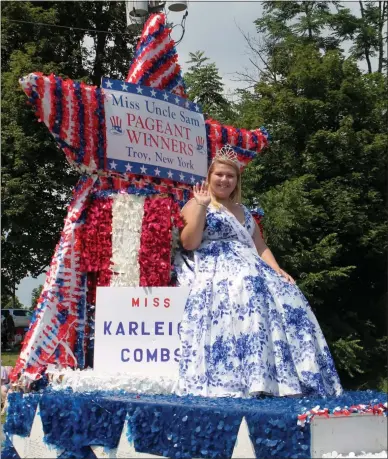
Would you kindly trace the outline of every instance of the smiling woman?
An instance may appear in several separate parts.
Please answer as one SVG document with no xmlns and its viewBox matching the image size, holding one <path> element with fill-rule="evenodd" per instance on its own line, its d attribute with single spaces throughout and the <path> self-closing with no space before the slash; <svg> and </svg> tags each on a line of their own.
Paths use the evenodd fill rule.
<svg viewBox="0 0 388 459">
<path fill-rule="evenodd" d="M 241 176 L 236 154 L 232 147 L 226 146 L 217 152 L 209 168 L 206 184 L 196 184 L 193 191 L 194 197 L 181 211 L 186 224 L 180 234 L 182 250 L 178 251 L 175 261 L 178 284 L 191 287 L 181 324 L 182 357 L 180 361 L 179 391 L 181 395 L 189 394 L 214 397 L 245 397 L 250 395 L 267 394 L 278 396 L 309 395 L 339 395 L 342 390 L 332 357 L 318 323 L 305 298 L 290 275 L 282 270 L 262 238 L 260 231 L 251 214 L 241 203 Z"/>
</svg>

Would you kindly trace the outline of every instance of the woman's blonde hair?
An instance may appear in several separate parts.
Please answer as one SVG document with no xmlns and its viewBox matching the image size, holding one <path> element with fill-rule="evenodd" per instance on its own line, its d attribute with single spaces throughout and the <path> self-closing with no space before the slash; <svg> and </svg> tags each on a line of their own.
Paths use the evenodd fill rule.
<svg viewBox="0 0 388 459">
<path fill-rule="evenodd" d="M 242 198 L 241 195 L 241 174 L 239 166 L 236 162 L 227 159 L 221 158 L 215 158 L 212 162 L 208 170 L 207 177 L 207 182 L 209 185 L 212 172 L 213 173 L 214 169 L 217 164 L 222 164 L 230 166 L 236 171 L 237 181 L 235 189 L 231 192 L 230 198 L 233 202 L 237 203 L 241 203 Z M 214 205 L 214 201 L 212 198 L 212 202 Z"/>
</svg>

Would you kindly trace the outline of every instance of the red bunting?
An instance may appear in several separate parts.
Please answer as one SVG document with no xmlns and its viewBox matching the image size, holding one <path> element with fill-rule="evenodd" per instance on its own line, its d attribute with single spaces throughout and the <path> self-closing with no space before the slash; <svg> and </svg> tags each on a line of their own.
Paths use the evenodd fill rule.
<svg viewBox="0 0 388 459">
<path fill-rule="evenodd" d="M 145 199 L 139 255 L 140 277 L 140 286 L 169 286 L 171 270 L 171 255 L 172 229 L 173 225 L 181 228 L 183 224 L 179 212 L 179 206 L 175 203 L 171 197 L 149 197 Z"/>
<path fill-rule="evenodd" d="M 108 198 L 94 200 L 88 209 L 88 214 L 85 223 L 82 228 L 82 235 L 81 239 L 83 243 L 81 263 L 81 272 L 97 272 L 97 286 L 109 286 L 112 273 L 111 269 L 112 245 L 112 240 L 111 236 L 112 230 L 112 200 Z"/>
</svg>

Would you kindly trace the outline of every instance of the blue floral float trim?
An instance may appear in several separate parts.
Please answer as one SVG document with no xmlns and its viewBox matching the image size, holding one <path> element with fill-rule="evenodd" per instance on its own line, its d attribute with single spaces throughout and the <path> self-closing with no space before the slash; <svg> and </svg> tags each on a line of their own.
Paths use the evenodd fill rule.
<svg viewBox="0 0 388 459">
<path fill-rule="evenodd" d="M 255 452 L 257 458 L 281 457 L 308 458 L 311 456 L 310 446 L 311 442 L 310 428 L 302 427 L 295 422 L 295 414 L 291 412 L 284 412 L 282 416 L 274 416 L 270 406 L 267 411 L 251 414 L 246 417 L 251 439 Z"/>
<path fill-rule="evenodd" d="M 227 458 L 232 456 L 233 451 L 242 419 L 242 415 L 231 410 L 217 410 L 209 406 L 201 406 L 198 411 L 189 406 L 166 403 L 138 403 L 129 404 L 128 410 L 130 417 L 130 425 L 133 430 L 132 434 L 135 450 L 171 458 Z"/>
<path fill-rule="evenodd" d="M 12 443 L 8 437 L 6 437 L 2 444 L 1 453 L 1 458 L 4 459 L 20 459 L 20 457 L 14 447 Z"/>
<path fill-rule="evenodd" d="M 360 404 L 377 404 L 386 402 L 386 394 L 374 391 L 347 392 L 337 397 L 323 397 L 281 398 L 267 397 L 259 399 L 207 398 L 190 396 L 182 397 L 174 396 L 136 395 L 117 391 L 107 392 L 74 393 L 69 389 L 59 391 L 46 390 L 43 394 L 10 394 L 8 417 L 5 430 L 8 435 L 17 434 L 28 435 L 31 429 L 33 417 L 37 403 L 40 398 L 40 410 L 46 442 L 67 453 L 60 457 L 77 457 L 81 454 L 90 453 L 88 447 L 93 444 L 111 448 L 117 447 L 127 415 L 129 428 L 127 435 L 130 442 L 134 442 L 135 449 L 140 452 L 165 456 L 178 459 L 191 457 L 204 458 L 231 458 L 242 419 L 245 415 L 257 457 L 283 457 L 310 458 L 310 424 L 298 425 L 297 419 L 299 414 L 315 406 L 325 407 L 332 414 L 338 406 L 344 407 Z"/>
<path fill-rule="evenodd" d="M 84 394 L 73 394 L 70 390 L 63 393 L 47 391 L 42 397 L 40 404 L 40 410 L 46 442 L 60 448 L 72 451 L 81 449 L 86 446 L 95 444 L 109 448 L 117 447 L 124 424 L 127 411 L 126 407 L 122 400 L 105 396 L 99 392 Z"/>
<path fill-rule="evenodd" d="M 72 451 L 67 450 L 63 452 L 60 456 L 57 457 L 60 459 L 96 459 L 95 455 L 89 446 L 76 450 L 70 450 Z"/>
<path fill-rule="evenodd" d="M 19 392 L 13 392 L 8 395 L 8 404 L 6 420 L 4 427 L 5 432 L 22 436 L 28 436 L 30 433 L 38 404 L 41 398 L 41 394 L 38 393 L 25 395 Z"/>
</svg>

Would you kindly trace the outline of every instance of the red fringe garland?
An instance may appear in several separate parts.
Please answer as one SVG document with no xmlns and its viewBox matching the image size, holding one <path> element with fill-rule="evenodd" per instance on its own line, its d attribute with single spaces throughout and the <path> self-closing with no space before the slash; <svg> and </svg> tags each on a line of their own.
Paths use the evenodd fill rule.
<svg viewBox="0 0 388 459">
<path fill-rule="evenodd" d="M 87 304 L 90 304 L 95 305 L 96 303 L 96 297 L 97 277 L 97 273 L 95 272 L 89 272 L 87 275 L 87 293 L 86 300 Z"/>
<path fill-rule="evenodd" d="M 142 42 L 150 35 L 151 35 L 157 31 L 161 26 L 165 24 L 165 15 L 160 13 L 156 13 L 156 14 L 150 16 L 145 25 L 141 36 L 141 40 L 139 40 L 137 47 L 137 49 L 141 46 Z M 154 22 L 155 18 L 156 18 L 155 24 L 152 27 L 151 22 Z M 171 29 L 164 29 L 169 31 L 170 33 Z"/>
<path fill-rule="evenodd" d="M 236 128 L 232 126 L 222 125 L 219 122 L 212 119 L 208 118 L 205 123 L 210 126 L 209 137 L 211 141 L 211 153 L 213 157 L 219 148 L 223 146 L 222 135 L 222 128 L 227 129 L 227 142 L 232 146 L 237 146 L 239 134 Z M 268 140 L 260 129 L 258 129 L 251 131 L 241 128 L 240 131 L 243 141 L 242 148 L 259 153 L 268 145 Z M 254 134 L 257 138 L 257 144 L 254 140 Z"/>
<path fill-rule="evenodd" d="M 70 121 L 70 115 L 69 102 L 68 98 L 70 93 L 69 85 L 73 83 L 66 80 L 62 80 L 62 120 L 60 132 L 60 138 L 64 141 L 67 137 Z"/>
<path fill-rule="evenodd" d="M 88 210 L 86 221 L 82 228 L 83 233 L 82 237 L 83 245 L 81 264 L 81 271 L 89 273 L 92 272 L 97 272 L 97 286 L 109 286 L 112 273 L 111 269 L 112 247 L 112 201 L 109 197 L 108 199 L 95 199 L 91 204 Z"/>
<path fill-rule="evenodd" d="M 173 56 L 166 62 L 154 73 L 148 78 L 144 84 L 147 86 L 155 86 L 159 89 L 163 89 L 175 76 L 178 72 L 179 74 L 180 68 L 176 62 L 177 60 L 177 55 Z M 161 80 L 156 86 L 155 82 L 159 80 L 160 76 L 166 73 L 167 72 L 169 73 L 164 77 Z"/>
<path fill-rule="evenodd" d="M 146 197 L 144 205 L 144 212 L 139 255 L 140 277 L 140 286 L 169 286 L 171 270 L 171 253 L 172 231 L 173 225 L 177 227 L 182 227 L 183 223 L 180 214 L 179 206 L 175 203 L 171 197 Z"/>
<path fill-rule="evenodd" d="M 157 38 L 157 40 L 153 41 L 149 45 L 145 47 L 141 54 L 135 59 L 128 72 L 127 81 L 131 83 L 136 84 L 139 80 L 152 66 L 157 60 L 174 46 L 174 42 L 170 41 L 153 56 L 151 58 L 149 57 L 150 51 L 158 47 L 165 39 L 168 35 L 168 31 L 164 30 Z M 137 68 L 136 73 L 134 70 Z"/>
</svg>

